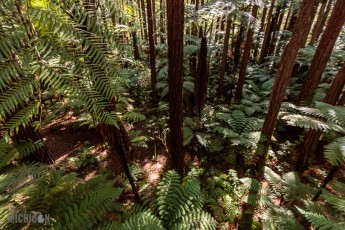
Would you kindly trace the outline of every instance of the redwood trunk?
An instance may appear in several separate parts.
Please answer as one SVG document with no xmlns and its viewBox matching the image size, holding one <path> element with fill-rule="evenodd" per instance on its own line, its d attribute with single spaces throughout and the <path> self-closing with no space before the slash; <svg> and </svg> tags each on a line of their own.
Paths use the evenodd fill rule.
<svg viewBox="0 0 345 230">
<path fill-rule="evenodd" d="M 257 164 L 252 169 L 253 178 L 257 179 L 259 181 L 263 179 L 263 171 L 271 139 L 276 123 L 281 104 L 284 98 L 285 92 L 287 88 L 299 49 L 303 44 L 303 42 L 308 35 L 306 28 L 311 18 L 313 8 L 312 7 L 316 0 L 304 0 L 301 6 L 300 14 L 297 20 L 293 34 L 283 53 L 279 67 L 275 77 L 274 83 L 270 98 L 269 107 L 263 127 L 261 135 L 261 139 L 257 150 L 258 160 Z M 246 204 L 242 213 L 239 229 L 251 229 L 254 212 L 253 213 L 254 207 L 250 204 Z M 253 189 L 249 189 L 251 194 L 256 197 L 258 192 Z"/>
<path fill-rule="evenodd" d="M 168 63 L 169 67 L 168 71 L 169 87 L 169 126 L 170 130 L 169 139 L 169 151 L 171 158 L 171 167 L 182 176 L 184 175 L 184 164 L 183 157 L 184 159 L 183 136 L 183 48 L 184 26 L 184 0 L 167 0 L 167 7 L 168 41 Z"/>
<path fill-rule="evenodd" d="M 327 4 L 327 0 L 323 0 L 320 8 L 316 23 L 315 24 L 311 38 L 309 44 L 311 46 L 313 46 L 318 38 L 317 35 L 318 35 L 320 30 L 322 26 L 321 24 L 325 15 L 326 11 L 325 11 Z"/>
<path fill-rule="evenodd" d="M 296 165 L 296 169 L 301 172 L 302 172 L 306 169 L 307 169 L 309 161 L 313 156 L 314 152 L 315 152 L 319 142 L 319 140 L 322 134 L 322 131 L 309 131 L 306 135 L 305 140 L 303 144 L 299 154 L 299 158 Z M 324 102 L 332 105 L 336 105 L 339 98 L 342 92 L 342 90 L 345 84 L 345 62 L 344 62 L 341 68 L 336 76 L 333 81 L 328 91 L 324 100 Z"/>
<path fill-rule="evenodd" d="M 298 105 L 302 101 L 310 101 L 314 95 L 322 76 L 332 52 L 334 46 L 345 22 L 344 10 L 345 8 L 345 0 L 337 0 L 335 6 L 324 33 L 321 39 L 311 64 L 310 69 L 303 83 L 297 103 Z"/>
<path fill-rule="evenodd" d="M 262 171 L 258 171 L 263 169 L 265 162 L 266 157 L 271 140 L 272 135 L 275 127 L 281 104 L 283 101 L 284 97 L 295 63 L 296 58 L 300 47 L 304 45 L 305 40 L 308 35 L 309 31 L 307 30 L 307 26 L 310 21 L 312 17 L 313 10 L 313 6 L 316 0 L 304 0 L 298 17 L 292 37 L 283 52 L 279 67 L 277 72 L 275 76 L 275 79 L 270 97 L 269 107 L 263 127 L 262 132 L 262 139 L 259 144 L 258 151 L 260 158 L 259 162 L 258 162 L 257 173 L 261 179 L 262 175 Z"/>
<path fill-rule="evenodd" d="M 272 15 L 274 7 L 275 1 L 277 0 L 272 0 L 270 8 L 268 15 L 267 24 L 265 32 L 265 34 L 262 46 L 260 55 L 259 62 L 261 65 L 264 61 L 265 56 L 266 58 L 269 43 L 269 39 L 272 29 Z"/>
<path fill-rule="evenodd" d="M 147 0 L 147 9 L 148 19 L 149 45 L 150 60 L 151 78 L 151 83 L 152 97 L 153 105 L 156 107 L 158 103 L 158 93 L 156 89 L 157 80 L 156 77 L 156 69 L 155 50 L 153 25 L 152 12 L 151 0 Z"/>
<path fill-rule="evenodd" d="M 234 71 L 237 71 L 238 65 L 240 60 L 241 48 L 242 37 L 243 35 L 244 28 L 241 24 L 236 41 L 234 55 Z"/>
<path fill-rule="evenodd" d="M 238 82 L 237 85 L 235 96 L 235 100 L 237 100 L 241 99 L 242 91 L 245 81 L 246 68 L 250 58 L 250 54 L 252 46 L 254 30 L 251 25 L 250 28 L 248 30 L 247 37 L 245 45 L 244 50 L 241 67 L 240 69 Z M 252 10 L 252 14 L 253 18 L 256 18 L 258 9 L 258 5 L 254 5 Z"/>
<path fill-rule="evenodd" d="M 220 72 L 220 76 L 218 84 L 217 94 L 217 98 L 220 99 L 223 93 L 224 85 L 224 79 L 226 67 L 227 57 L 229 46 L 229 41 L 231 25 L 231 19 L 229 18 L 227 19 L 226 30 L 224 40 L 224 46 L 222 56 L 221 67 Z"/>
<path fill-rule="evenodd" d="M 197 70 L 196 79 L 195 77 L 194 91 L 195 101 L 198 109 L 198 113 L 201 118 L 201 113 L 205 103 L 205 99 L 207 94 L 207 90 L 209 77 L 209 64 L 207 58 L 207 42 L 206 37 L 202 37 L 201 44 L 201 46 L 199 54 Z"/>
<path fill-rule="evenodd" d="M 146 9 L 144 0 L 139 0 L 141 1 L 141 5 L 140 9 L 141 7 L 142 16 L 144 31 L 144 37 L 146 41 L 148 40 L 147 25 L 147 19 L 146 12 L 145 8 Z"/>
</svg>

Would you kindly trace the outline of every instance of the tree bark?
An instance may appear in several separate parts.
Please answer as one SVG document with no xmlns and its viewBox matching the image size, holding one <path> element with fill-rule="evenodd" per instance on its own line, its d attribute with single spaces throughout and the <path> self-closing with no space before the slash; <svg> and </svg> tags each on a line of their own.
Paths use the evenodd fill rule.
<svg viewBox="0 0 345 230">
<path fill-rule="evenodd" d="M 146 10 L 145 10 L 146 8 L 144 0 L 139 0 L 141 1 L 141 5 L 140 9 L 141 8 L 143 24 L 144 30 L 143 28 L 144 32 L 144 38 L 147 42 L 148 38 L 147 25 L 147 21 Z"/>
<path fill-rule="evenodd" d="M 326 188 L 326 187 L 331 180 L 333 179 L 339 168 L 339 166 L 332 166 L 327 175 L 320 186 L 318 193 L 313 197 L 312 201 L 315 202 L 316 202 L 320 195 L 321 195 L 322 191 L 322 189 Z"/>
<path fill-rule="evenodd" d="M 168 61 L 169 69 L 168 67 L 169 90 L 169 126 L 170 130 L 169 139 L 169 153 L 171 157 L 171 167 L 182 176 L 184 175 L 184 167 L 183 128 L 183 46 L 184 24 L 184 0 L 167 0 L 167 8 L 168 40 Z"/>
<path fill-rule="evenodd" d="M 323 0 L 321 4 L 321 5 L 317 19 L 316 23 L 315 24 L 311 38 L 309 44 L 311 46 L 313 46 L 318 38 L 317 35 L 319 34 L 319 30 L 320 30 L 322 26 L 321 24 L 325 15 L 326 11 L 325 11 L 327 4 L 327 0 Z"/>
<path fill-rule="evenodd" d="M 316 36 L 317 39 L 319 39 L 319 38 L 323 32 L 327 19 L 332 7 L 332 2 L 333 4 L 334 0 L 329 0 L 329 1 L 326 8 L 325 14 L 322 20 L 321 25 Z"/>
<path fill-rule="evenodd" d="M 228 18 L 227 20 L 226 27 L 225 31 L 226 29 L 224 40 L 224 44 L 222 56 L 220 72 L 220 76 L 218 84 L 217 93 L 217 98 L 220 99 L 223 93 L 224 87 L 224 79 L 226 67 L 228 50 L 229 50 L 229 42 L 231 25 L 232 23 L 230 18 Z"/>
<path fill-rule="evenodd" d="M 109 125 L 101 125 L 100 128 L 101 133 L 105 141 L 109 143 L 110 149 L 110 157 L 112 164 L 113 170 L 116 172 L 122 171 L 116 163 L 119 158 L 121 166 L 127 177 L 131 186 L 133 192 L 136 200 L 140 203 L 141 201 L 138 191 L 137 187 L 135 185 L 134 180 L 130 172 L 127 161 L 126 156 L 128 156 L 130 152 L 130 140 L 128 136 L 127 132 L 121 123 L 117 125 L 120 127 L 116 127 Z"/>
<path fill-rule="evenodd" d="M 150 60 L 151 80 L 152 100 L 154 106 L 155 108 L 158 104 L 158 93 L 156 87 L 157 82 L 156 73 L 156 57 L 155 50 L 153 25 L 152 11 L 151 0 L 147 0 L 147 11 L 148 19 L 149 45 Z"/>
<path fill-rule="evenodd" d="M 242 90 L 245 82 L 245 77 L 247 65 L 249 61 L 250 57 L 251 47 L 252 49 L 253 38 L 254 30 L 250 24 L 247 34 L 246 42 L 245 44 L 244 51 L 243 55 L 242 62 L 240 69 L 238 83 L 237 81 L 237 86 L 235 96 L 235 100 L 237 100 L 241 99 L 242 94 Z M 258 5 L 254 5 L 252 10 L 252 14 L 253 18 L 256 18 L 258 9 Z"/>
<path fill-rule="evenodd" d="M 303 44 L 303 42 L 308 35 L 308 31 L 305 29 L 311 18 L 313 8 L 312 7 L 316 0 L 304 0 L 301 6 L 301 10 L 296 23 L 294 32 L 283 53 L 279 67 L 275 77 L 273 88 L 270 97 L 269 107 L 262 130 L 261 137 L 256 153 L 258 157 L 258 161 L 251 171 L 252 173 L 252 177 L 260 181 L 263 179 L 263 172 L 268 150 L 276 123 L 281 104 L 284 98 L 285 92 L 287 88 L 299 49 Z M 253 214 L 254 207 L 250 204 L 245 204 L 240 221 L 239 229 L 250 229 L 253 221 Z M 253 189 L 250 189 L 250 193 L 257 197 L 258 192 Z"/>
<path fill-rule="evenodd" d="M 267 20 L 267 24 L 265 32 L 265 34 L 263 42 L 261 49 L 261 51 L 259 59 L 259 64 L 262 64 L 264 61 L 265 56 L 266 58 L 269 43 L 270 35 L 273 28 L 272 28 L 273 26 L 272 17 L 274 6 L 276 0 L 272 0 L 271 3 L 269 11 Z"/>
<path fill-rule="evenodd" d="M 315 152 L 319 142 L 319 140 L 322 134 L 322 131 L 308 131 L 305 136 L 305 140 L 303 143 L 299 153 L 299 158 L 296 163 L 296 170 L 302 172 L 307 169 L 309 161 L 313 156 L 314 152 Z M 325 97 L 324 102 L 332 105 L 336 105 L 340 96 L 342 92 L 342 90 L 345 84 L 345 61 L 334 79 Z"/>
<path fill-rule="evenodd" d="M 237 70 L 240 59 L 241 49 L 242 35 L 243 37 L 244 25 L 243 27 L 241 24 L 240 29 L 238 33 L 235 45 L 234 58 L 234 72 L 238 71 Z"/>
<path fill-rule="evenodd" d="M 202 37 L 201 44 L 198 61 L 197 72 L 195 80 L 194 89 L 194 94 L 199 116 L 201 117 L 201 113 L 205 103 L 205 99 L 207 94 L 207 90 L 209 77 L 209 64 L 207 58 L 207 42 L 206 37 Z"/>
<path fill-rule="evenodd" d="M 345 0 L 337 0 L 337 1 L 326 28 L 321 39 L 311 64 L 310 69 L 303 83 L 297 103 L 298 105 L 303 101 L 310 101 L 314 95 L 322 76 L 332 52 L 334 46 L 345 22 L 344 10 L 345 8 Z"/>
<path fill-rule="evenodd" d="M 163 10 L 164 6 L 163 4 L 163 0 L 160 0 L 160 12 L 161 10 L 160 15 L 160 34 L 161 32 L 160 39 L 160 43 L 163 44 L 165 43 L 163 33 L 164 35 L 165 30 L 164 29 L 164 23 Z"/>
</svg>

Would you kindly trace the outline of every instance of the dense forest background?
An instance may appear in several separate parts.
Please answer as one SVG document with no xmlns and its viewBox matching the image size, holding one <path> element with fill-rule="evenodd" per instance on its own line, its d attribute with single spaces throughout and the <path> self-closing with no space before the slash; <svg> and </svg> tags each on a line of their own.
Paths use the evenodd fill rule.
<svg viewBox="0 0 345 230">
<path fill-rule="evenodd" d="M 0 11 L 0 229 L 273 229 L 345 229 L 345 29 L 345 0 L 99 0 L 1 0 Z M 22 211 L 38 218 L 29 220 L 17 218 Z"/>
</svg>

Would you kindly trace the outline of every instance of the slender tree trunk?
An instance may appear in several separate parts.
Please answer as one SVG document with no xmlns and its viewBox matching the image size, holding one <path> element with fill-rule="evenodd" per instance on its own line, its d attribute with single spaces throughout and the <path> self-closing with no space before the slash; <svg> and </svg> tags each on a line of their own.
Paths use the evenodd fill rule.
<svg viewBox="0 0 345 230">
<path fill-rule="evenodd" d="M 284 50 L 278 70 L 276 74 L 274 83 L 270 97 L 269 107 L 263 127 L 262 132 L 262 139 L 259 144 L 258 151 L 262 149 L 262 155 L 259 151 L 260 159 L 258 165 L 258 169 L 261 170 L 265 163 L 266 156 L 271 140 L 282 101 L 283 101 L 286 89 L 294 67 L 296 58 L 300 47 L 304 45 L 303 43 L 308 35 L 309 31 L 307 30 L 307 26 L 310 21 L 312 17 L 313 7 L 312 7 L 316 0 L 304 0 L 301 7 L 300 14 L 297 19 L 295 29 L 293 33 L 292 37 Z"/>
<path fill-rule="evenodd" d="M 228 18 L 227 20 L 226 27 L 225 31 L 226 29 L 224 40 L 224 46 L 222 56 L 220 72 L 220 76 L 218 84 L 217 94 L 217 98 L 220 99 L 223 94 L 224 86 L 224 79 L 226 67 L 228 50 L 229 48 L 229 42 L 231 25 L 232 23 L 230 18 Z"/>
<path fill-rule="evenodd" d="M 109 143 L 110 149 L 110 157 L 112 164 L 113 169 L 115 172 L 119 172 L 119 166 L 114 162 L 118 162 L 118 158 L 120 160 L 121 166 L 127 177 L 129 181 L 136 200 L 140 203 L 141 201 L 138 191 L 137 187 L 135 185 L 134 180 L 130 172 L 127 161 L 126 156 L 128 156 L 130 151 L 130 140 L 128 136 L 127 132 L 122 124 L 120 122 L 119 128 L 109 125 L 101 125 L 100 128 L 101 133 L 105 141 Z"/>
<path fill-rule="evenodd" d="M 321 23 L 321 25 L 317 33 L 316 37 L 317 41 L 323 32 L 324 30 L 324 29 L 328 16 L 329 15 L 332 8 L 332 2 L 333 4 L 334 0 L 329 0 L 328 4 L 327 5 L 325 13 Z"/>
<path fill-rule="evenodd" d="M 238 71 L 237 70 L 240 59 L 241 51 L 241 45 L 242 39 L 244 28 L 241 24 L 240 29 L 238 33 L 235 45 L 234 58 L 234 72 Z"/>
<path fill-rule="evenodd" d="M 151 80 L 152 100 L 155 107 L 158 105 L 158 93 L 156 87 L 157 82 L 156 75 L 156 63 L 155 56 L 156 58 L 155 50 L 153 25 L 152 11 L 151 0 L 148 0 L 146 1 L 147 5 L 148 25 L 149 47 L 150 59 L 151 79 Z"/>
<path fill-rule="evenodd" d="M 138 0 L 136 1 L 138 8 L 139 19 L 138 23 L 141 24 L 142 16 L 141 3 L 140 5 L 141 1 L 142 0 Z M 143 28 L 141 27 L 140 31 L 141 39 L 142 39 L 146 38 L 144 36 Z"/>
<path fill-rule="evenodd" d="M 304 0 L 301 6 L 300 13 L 297 20 L 295 29 L 292 36 L 283 53 L 279 67 L 275 77 L 274 83 L 270 98 L 269 107 L 263 127 L 259 144 L 257 151 L 258 161 L 252 170 L 253 177 L 259 181 L 263 180 L 263 172 L 268 150 L 276 123 L 281 104 L 284 98 L 285 92 L 287 88 L 299 49 L 303 44 L 303 42 L 308 35 L 309 31 L 306 30 L 306 26 L 311 19 L 312 11 L 312 7 L 316 0 Z M 245 204 L 240 221 L 239 230 L 247 230 L 251 228 L 254 212 L 254 206 L 250 204 Z M 249 192 L 252 196 L 257 197 L 257 191 L 252 188 Z"/>
<path fill-rule="evenodd" d="M 314 95 L 315 92 L 321 79 L 322 74 L 326 67 L 328 61 L 330 57 L 334 46 L 345 22 L 344 10 L 345 8 L 345 0 L 337 0 L 335 6 L 324 33 L 321 39 L 311 64 L 310 69 L 303 83 L 297 103 L 298 105 L 303 101 L 310 101 Z"/>
<path fill-rule="evenodd" d="M 302 172 L 307 169 L 309 161 L 313 156 L 314 152 L 315 152 L 319 142 L 319 140 L 322 134 L 322 131 L 309 131 L 305 136 L 305 140 L 302 145 L 300 149 L 299 156 L 299 158 L 296 163 L 296 170 Z M 336 76 L 333 81 L 328 91 L 324 100 L 324 102 L 332 105 L 336 105 L 340 96 L 342 92 L 342 90 L 345 84 L 345 62 L 344 62 L 341 68 Z"/>
<path fill-rule="evenodd" d="M 145 2 L 144 0 L 140 0 L 141 2 L 141 7 L 140 7 L 141 9 L 143 22 L 144 32 L 144 37 L 147 42 L 148 39 L 147 24 L 147 19 L 146 12 L 145 8 L 146 10 Z"/>
<path fill-rule="evenodd" d="M 268 51 L 268 47 L 270 39 L 271 32 L 273 28 L 273 25 L 274 21 L 272 21 L 272 17 L 274 6 L 276 0 L 272 0 L 271 3 L 269 11 L 267 20 L 267 24 L 264 37 L 263 43 L 261 49 L 260 57 L 259 58 L 259 62 L 260 64 L 264 63 L 264 59 L 266 56 Z"/>
<path fill-rule="evenodd" d="M 294 29 L 295 24 L 297 19 L 299 9 L 298 8 L 294 8 L 292 12 L 292 16 L 291 18 L 287 29 L 290 31 L 293 31 Z"/>
<path fill-rule="evenodd" d="M 152 14 L 153 28 L 154 38 L 155 44 L 158 44 L 158 36 L 157 31 L 156 16 L 156 1 L 154 0 L 152 0 L 152 12 L 151 16 Z"/>
<path fill-rule="evenodd" d="M 333 179 L 339 168 L 339 166 L 332 166 L 327 175 L 320 186 L 318 193 L 313 197 L 312 201 L 315 202 L 317 201 L 322 192 L 322 189 L 326 188 L 326 187 L 331 180 Z"/>
<path fill-rule="evenodd" d="M 274 51 L 276 46 L 277 38 L 277 36 L 276 31 L 277 33 L 280 29 L 284 15 L 284 9 L 286 5 L 286 3 L 278 7 L 275 17 L 274 24 L 272 32 L 272 36 L 269 47 L 268 54 L 269 55 L 274 55 Z"/>
<path fill-rule="evenodd" d="M 201 41 L 201 45 L 199 54 L 197 70 L 194 87 L 194 94 L 199 116 L 201 117 L 201 113 L 205 103 L 205 99 L 207 94 L 207 90 L 209 77 L 209 64 L 207 58 L 207 42 L 206 37 L 202 37 Z"/>
<path fill-rule="evenodd" d="M 249 29 L 248 29 L 246 41 L 243 55 L 242 62 L 239 74 L 239 79 L 238 79 L 236 91 L 235 96 L 235 100 L 237 100 L 241 99 L 242 94 L 242 90 L 245 82 L 245 77 L 247 65 L 249 61 L 250 57 L 251 47 L 252 49 L 253 38 L 254 30 L 251 25 L 250 25 Z M 258 5 L 254 5 L 252 10 L 252 14 L 253 18 L 256 18 L 258 9 Z"/>
<path fill-rule="evenodd" d="M 284 26 L 283 30 L 287 30 L 288 26 L 288 24 L 291 14 L 292 9 L 290 6 L 288 9 L 288 14 L 287 14 Z"/>
<path fill-rule="evenodd" d="M 327 4 L 327 0 L 323 0 L 320 8 L 317 20 L 315 24 L 311 38 L 309 44 L 311 46 L 313 46 L 318 38 L 317 36 L 319 33 L 320 28 L 321 30 L 321 24 L 325 15 L 326 11 L 325 11 Z"/>
<path fill-rule="evenodd" d="M 168 71 L 169 87 L 169 126 L 170 130 L 169 139 L 169 151 L 171 158 L 171 167 L 182 176 L 184 175 L 184 167 L 183 128 L 183 50 L 184 16 L 184 0 L 167 0 L 167 9 L 168 15 L 167 19 L 168 25 L 168 63 L 169 67 Z"/>
<path fill-rule="evenodd" d="M 160 39 L 160 43 L 163 44 L 165 43 L 163 33 L 164 35 L 165 30 L 164 29 L 164 24 L 163 11 L 164 7 L 163 4 L 163 0 L 160 0 L 160 12 L 161 10 L 160 15 L 160 34 L 161 32 Z"/>
<path fill-rule="evenodd" d="M 338 102 L 339 105 L 344 106 L 345 104 L 345 93 L 344 91 L 341 97 Z"/>
</svg>

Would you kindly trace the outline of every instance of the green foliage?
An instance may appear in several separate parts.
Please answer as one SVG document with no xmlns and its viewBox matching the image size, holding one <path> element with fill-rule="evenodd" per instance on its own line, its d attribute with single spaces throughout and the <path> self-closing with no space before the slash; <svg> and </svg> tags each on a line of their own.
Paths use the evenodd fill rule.
<svg viewBox="0 0 345 230">
<path fill-rule="evenodd" d="M 304 128 L 304 129 L 317 130 L 325 132 L 337 132 L 344 133 L 345 121 L 345 111 L 344 107 L 338 106 L 333 106 L 326 103 L 320 102 L 316 102 L 314 108 L 312 107 L 295 106 L 294 104 L 288 103 L 283 103 L 281 110 L 280 117 L 285 122 L 289 125 Z"/>
<path fill-rule="evenodd" d="M 169 171 L 164 174 L 162 179 L 158 184 L 155 190 L 155 194 L 153 200 L 147 203 L 146 207 L 137 209 L 137 211 L 122 225 L 127 229 L 134 229 L 141 225 L 145 229 L 192 229 L 216 229 L 216 222 L 208 213 L 202 210 L 204 202 L 200 189 L 199 181 L 195 179 L 190 180 L 182 184 L 179 175 L 174 171 Z"/>
</svg>

